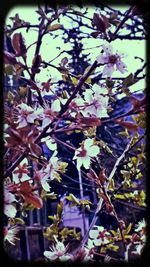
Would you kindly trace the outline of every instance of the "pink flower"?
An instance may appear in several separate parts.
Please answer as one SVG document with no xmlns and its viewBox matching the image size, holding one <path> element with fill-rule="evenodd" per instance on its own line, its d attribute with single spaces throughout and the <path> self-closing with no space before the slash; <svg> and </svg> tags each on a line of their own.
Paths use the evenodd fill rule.
<svg viewBox="0 0 150 267">
<path fill-rule="evenodd" d="M 105 75 L 109 77 L 111 77 L 112 73 L 116 70 L 121 71 L 119 72 L 123 73 L 127 71 L 126 66 L 126 64 L 122 62 L 122 58 L 125 56 L 122 54 L 118 54 L 118 52 L 114 53 L 111 45 L 106 43 L 106 44 L 102 46 L 103 48 L 103 54 L 97 57 L 97 62 L 105 65 L 103 69 L 103 75 Z"/>
<path fill-rule="evenodd" d="M 91 159 L 92 157 L 96 157 L 99 154 L 100 150 L 98 146 L 96 145 L 94 145 L 94 140 L 89 138 L 85 140 L 83 145 L 75 151 L 75 155 L 74 155 L 73 159 L 76 159 L 77 161 L 77 168 L 79 170 L 83 164 L 84 168 L 88 169 L 90 166 Z"/>
</svg>

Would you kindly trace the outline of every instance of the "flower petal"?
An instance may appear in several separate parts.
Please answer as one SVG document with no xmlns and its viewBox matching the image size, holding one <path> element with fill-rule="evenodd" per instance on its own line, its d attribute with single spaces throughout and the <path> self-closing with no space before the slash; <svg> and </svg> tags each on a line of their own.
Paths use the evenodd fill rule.
<svg viewBox="0 0 150 267">
<path fill-rule="evenodd" d="M 97 230 L 90 230 L 89 235 L 90 238 L 92 239 L 96 239 L 99 235 L 99 231 Z"/>
<path fill-rule="evenodd" d="M 89 169 L 90 165 L 90 157 L 85 157 L 83 163 L 83 165 L 85 169 Z"/>
<path fill-rule="evenodd" d="M 89 153 L 87 154 L 91 157 L 95 157 L 99 154 L 100 150 L 100 148 L 98 146 L 94 145 L 90 147 L 87 152 Z"/>
<path fill-rule="evenodd" d="M 112 74 L 114 70 L 114 65 L 110 64 L 108 64 L 104 67 L 103 71 L 103 75 L 108 75 L 106 76 L 111 77 Z"/>
<path fill-rule="evenodd" d="M 121 61 L 118 61 L 116 64 L 117 69 L 122 73 L 123 73 L 127 71 L 127 67 L 126 64 Z"/>
<path fill-rule="evenodd" d="M 57 259 L 57 255 L 56 257 L 55 252 L 48 251 L 44 251 L 44 253 L 43 253 L 46 258 L 53 260 Z"/>
<path fill-rule="evenodd" d="M 87 149 L 91 146 L 93 145 L 93 139 L 89 138 L 88 138 L 84 141 L 84 145 L 85 149 Z"/>
<path fill-rule="evenodd" d="M 54 112 L 59 112 L 61 108 L 60 102 L 59 99 L 57 99 L 53 101 L 51 106 L 51 110 Z"/>
<path fill-rule="evenodd" d="M 6 204 L 4 208 L 4 214 L 9 217 L 12 218 L 14 218 L 15 217 L 17 212 L 16 208 L 12 205 L 10 204 Z"/>
<path fill-rule="evenodd" d="M 108 63 L 109 59 L 110 58 L 106 55 L 101 55 L 96 58 L 97 62 L 103 64 Z"/>
</svg>

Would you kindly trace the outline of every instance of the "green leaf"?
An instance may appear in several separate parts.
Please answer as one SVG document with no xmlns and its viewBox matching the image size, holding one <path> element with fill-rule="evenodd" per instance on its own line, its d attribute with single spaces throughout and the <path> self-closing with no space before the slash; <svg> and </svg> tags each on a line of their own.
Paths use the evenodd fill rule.
<svg viewBox="0 0 150 267">
<path fill-rule="evenodd" d="M 70 192 L 69 196 L 66 196 L 66 199 L 72 202 L 77 205 L 80 205 L 80 203 L 78 199 L 71 193 Z"/>
<path fill-rule="evenodd" d="M 60 201 L 60 202 L 57 206 L 57 214 L 60 218 L 61 217 L 63 210 L 63 206 L 64 206 L 62 201 Z"/>
<path fill-rule="evenodd" d="M 111 244 L 108 244 L 107 247 L 109 249 L 116 252 L 117 250 L 118 252 L 119 246 Z"/>
<path fill-rule="evenodd" d="M 126 237 L 127 238 L 129 233 L 131 230 L 133 224 L 131 223 L 130 223 L 127 228 L 122 231 L 124 237 L 125 235 Z"/>
<path fill-rule="evenodd" d="M 114 194 L 114 197 L 117 199 L 125 199 L 125 196 L 120 194 Z"/>
</svg>

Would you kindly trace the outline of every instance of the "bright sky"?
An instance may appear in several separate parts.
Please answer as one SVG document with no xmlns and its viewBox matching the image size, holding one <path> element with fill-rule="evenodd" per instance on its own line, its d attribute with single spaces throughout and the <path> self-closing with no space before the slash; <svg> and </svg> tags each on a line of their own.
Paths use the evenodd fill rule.
<svg viewBox="0 0 150 267">
<path fill-rule="evenodd" d="M 117 40 L 113 42 L 113 47 L 119 51 L 125 53 L 126 55 L 125 59 L 123 60 L 126 64 L 129 71 L 124 74 L 120 74 L 120 72 L 115 72 L 112 77 L 124 77 L 131 73 L 134 73 L 137 69 L 141 67 L 141 61 L 133 57 L 137 56 L 145 59 L 145 41 L 123 40 Z M 42 57 L 42 60 L 49 61 L 56 57 L 62 50 L 68 51 L 72 48 L 71 43 L 64 43 L 62 36 L 62 31 L 58 29 L 57 33 L 60 33 L 58 37 L 54 39 L 51 34 L 46 34 L 43 39 L 41 48 L 40 52 Z M 12 9 L 9 12 L 6 19 L 6 25 L 12 25 L 12 21 L 8 18 L 15 16 L 16 13 L 18 13 L 20 18 L 32 24 L 38 24 L 38 15 L 35 11 L 38 7 L 21 7 L 17 6 Z M 47 81 L 51 76 L 53 79 L 53 81 L 61 79 L 62 75 L 55 69 L 50 67 L 49 69 L 43 69 L 40 73 L 36 75 L 36 79 L 42 82 Z M 37 29 L 34 28 L 26 33 L 25 29 L 20 29 L 14 32 L 21 32 L 26 41 L 26 45 L 28 46 L 37 41 Z M 100 39 L 96 39 L 91 37 L 92 38 L 85 38 L 84 41 L 85 48 L 89 48 L 101 45 L 104 41 Z M 100 48 L 93 49 L 87 49 L 82 52 L 90 55 L 88 57 L 90 65 L 94 61 L 100 52 Z M 67 28 L 73 28 L 77 26 L 77 24 L 68 19 L 67 20 L 63 16 L 60 20 L 60 24 L 62 24 Z M 35 44 L 28 50 L 28 65 L 31 66 L 34 52 L 35 50 Z M 145 81 L 142 80 L 131 87 L 133 91 L 145 88 Z M 69 55 L 66 53 L 64 53 L 54 61 L 52 63 L 57 66 L 60 62 L 63 57 L 67 56 L 69 60 Z M 88 11 L 88 16 L 92 18 L 94 12 L 92 5 Z M 128 6 L 123 7 L 119 7 L 115 6 L 115 8 L 121 11 L 125 12 L 128 8 Z M 85 18 L 85 22 L 91 26 L 91 22 Z M 83 26 L 83 31 L 89 33 L 89 30 Z M 81 10 L 76 7 L 76 10 Z"/>
</svg>

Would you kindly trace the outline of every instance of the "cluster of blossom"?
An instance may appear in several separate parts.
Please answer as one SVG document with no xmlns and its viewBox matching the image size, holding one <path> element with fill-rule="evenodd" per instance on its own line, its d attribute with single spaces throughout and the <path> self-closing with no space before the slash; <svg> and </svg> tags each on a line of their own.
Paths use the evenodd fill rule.
<svg viewBox="0 0 150 267">
<path fill-rule="evenodd" d="M 37 185 L 46 192 L 50 192 L 50 182 L 55 179 L 60 180 L 60 174 L 63 173 L 68 163 L 61 162 L 58 157 L 57 146 L 54 135 L 54 131 L 51 137 L 51 127 L 48 128 L 46 137 L 41 138 L 40 142 L 45 144 L 52 153 L 51 157 L 47 160 L 43 161 L 41 168 L 37 167 L 35 162 L 35 169 L 32 179 L 30 173 L 30 166 L 26 163 L 20 163 L 12 173 L 12 181 L 9 183 L 4 185 L 4 214 L 9 218 L 15 218 L 17 213 L 17 206 L 20 202 L 20 199 L 16 192 L 20 190 L 20 186 L 25 182 L 32 186 Z M 13 125 L 18 132 L 18 134 L 28 126 L 32 126 L 36 128 L 39 134 L 49 125 L 53 122 L 55 118 L 58 118 L 62 108 L 67 102 L 70 96 L 68 93 L 66 98 L 55 96 L 55 100 L 50 103 L 44 102 L 43 108 L 39 103 L 33 104 L 32 107 L 23 102 L 16 104 L 13 110 Z M 68 106 L 66 113 L 77 122 L 77 121 L 80 116 L 84 118 L 96 118 L 100 119 L 109 117 L 109 102 L 110 100 L 108 88 L 96 83 L 87 89 L 83 88 L 82 94 L 77 94 Z M 73 261 L 79 257 L 84 261 L 93 260 L 96 247 L 106 246 L 110 241 L 114 241 L 110 232 L 106 230 L 103 226 L 99 226 L 95 225 L 89 232 L 89 237 L 85 245 L 82 247 L 77 256 L 73 256 L 69 250 L 69 244 L 65 245 L 62 241 L 58 241 L 57 237 L 55 237 L 55 243 L 51 246 L 49 251 L 44 251 L 44 256 L 49 260 L 56 260 L 65 261 L 69 260 Z M 104 76 L 111 77 L 114 71 L 126 72 L 127 68 L 122 59 L 124 55 L 114 51 L 110 44 L 105 43 L 102 47 L 101 53 L 96 60 L 100 68 L 102 68 L 102 75 Z M 88 137 L 81 142 L 79 147 L 76 148 L 72 159 L 75 160 L 78 171 L 83 167 L 87 170 L 90 169 L 91 164 L 100 153 L 100 149 L 95 138 Z M 127 246 L 128 250 L 131 246 L 134 246 L 132 253 L 140 255 L 143 250 L 145 243 L 145 222 L 144 220 L 135 227 L 135 232 L 131 237 L 132 242 Z M 18 228 L 9 226 L 4 228 L 4 241 L 14 245 L 16 240 L 17 240 Z M 9 142 L 10 134 L 9 130 L 11 127 L 8 122 L 5 126 L 6 133 L 5 137 L 6 143 L 6 147 L 9 147 Z M 39 191 L 35 189 L 35 194 Z"/>
<path fill-rule="evenodd" d="M 66 260 L 74 261 L 80 258 L 80 261 L 85 262 L 90 261 L 94 261 L 95 248 L 98 247 L 104 246 L 104 247 L 109 244 L 112 243 L 112 236 L 110 232 L 106 230 L 103 226 L 99 226 L 95 225 L 89 232 L 89 237 L 87 241 L 86 245 L 82 246 L 79 252 L 75 255 L 73 256 L 70 251 L 70 253 L 68 253 L 69 245 L 68 243 L 66 247 L 63 242 L 58 241 L 56 237 L 55 238 L 55 246 L 54 243 L 50 249 L 50 250 L 44 252 L 44 255 L 48 260 L 53 261 L 53 260 L 68 261 Z M 144 218 L 143 220 L 139 222 L 137 226 L 135 226 L 135 231 L 132 235 L 131 242 L 126 246 L 127 248 L 127 254 L 130 247 L 134 245 L 134 249 L 132 250 L 132 254 L 142 255 L 141 254 L 144 248 L 146 240 L 146 224 Z M 107 255 L 108 256 L 106 252 L 105 258 Z M 135 234 L 136 236 L 136 241 L 135 238 Z M 138 231 L 138 235 L 136 234 Z"/>
</svg>

